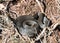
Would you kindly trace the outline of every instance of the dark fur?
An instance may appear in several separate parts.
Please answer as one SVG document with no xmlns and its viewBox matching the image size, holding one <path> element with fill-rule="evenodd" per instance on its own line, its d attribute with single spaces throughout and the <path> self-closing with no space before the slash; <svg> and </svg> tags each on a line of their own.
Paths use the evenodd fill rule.
<svg viewBox="0 0 60 43">
<path fill-rule="evenodd" d="M 15 25 L 15 27 L 17 27 L 18 32 L 22 34 L 23 36 L 24 34 L 30 37 L 35 37 L 40 30 L 39 31 L 39 26 L 37 22 L 34 18 L 35 17 L 33 17 L 30 15 L 24 15 L 19 17 L 15 20 L 9 16 L 9 17 L 13 22 Z M 23 26 L 23 22 L 27 20 L 31 20 L 37 23 L 37 26 L 35 28 L 31 27 L 27 26 L 29 27 L 25 28 Z M 23 31 L 26 30 L 25 32 Z M 37 34 L 36 32 L 37 30 Z"/>
</svg>

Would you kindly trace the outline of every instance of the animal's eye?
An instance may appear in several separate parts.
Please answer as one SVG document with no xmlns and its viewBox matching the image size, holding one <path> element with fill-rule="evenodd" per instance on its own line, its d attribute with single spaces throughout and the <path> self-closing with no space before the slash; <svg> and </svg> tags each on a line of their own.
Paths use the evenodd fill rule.
<svg viewBox="0 0 60 43">
<path fill-rule="evenodd" d="M 26 25 L 30 26 L 32 25 L 28 22 L 26 22 Z"/>
</svg>

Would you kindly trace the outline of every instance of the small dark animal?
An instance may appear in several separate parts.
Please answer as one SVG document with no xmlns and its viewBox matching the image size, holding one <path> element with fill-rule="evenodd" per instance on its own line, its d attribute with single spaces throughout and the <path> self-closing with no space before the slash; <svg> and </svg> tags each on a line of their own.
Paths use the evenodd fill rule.
<svg viewBox="0 0 60 43">
<path fill-rule="evenodd" d="M 33 37 L 37 35 L 37 29 L 38 31 L 37 27 L 38 29 L 38 24 L 32 16 L 28 15 L 23 15 L 25 16 L 21 16 L 16 19 L 17 23 L 16 21 L 16 26 L 17 26 L 19 31 L 22 35 L 26 35 L 30 37 Z"/>
<path fill-rule="evenodd" d="M 9 15 L 9 18 L 13 21 L 15 25 L 18 29 L 19 33 L 22 35 L 24 35 L 32 38 L 35 37 L 40 30 L 38 30 L 39 28 L 38 29 L 39 26 L 35 19 L 33 19 L 35 18 L 30 15 L 25 15 L 18 17 L 16 20 L 12 19 Z"/>
</svg>

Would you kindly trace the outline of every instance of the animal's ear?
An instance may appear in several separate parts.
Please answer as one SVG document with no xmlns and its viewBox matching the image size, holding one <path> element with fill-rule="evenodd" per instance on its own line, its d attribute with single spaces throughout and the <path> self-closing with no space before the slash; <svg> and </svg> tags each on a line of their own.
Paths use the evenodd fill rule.
<svg viewBox="0 0 60 43">
<path fill-rule="evenodd" d="M 52 25 L 52 21 L 46 17 L 44 17 L 43 22 L 46 26 L 51 26 Z"/>
<path fill-rule="evenodd" d="M 45 17 L 44 18 L 43 22 L 46 27 L 49 26 L 50 22 L 51 21 L 47 19 L 49 18 Z"/>
</svg>

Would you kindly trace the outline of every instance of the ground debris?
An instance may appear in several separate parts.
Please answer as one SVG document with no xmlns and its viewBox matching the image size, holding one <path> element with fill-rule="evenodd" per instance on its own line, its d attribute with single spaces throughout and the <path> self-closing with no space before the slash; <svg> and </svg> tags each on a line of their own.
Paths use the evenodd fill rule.
<svg viewBox="0 0 60 43">
<path fill-rule="evenodd" d="M 60 0 L 14 0 L 16 1 L 12 0 L 0 0 L 0 7 L 1 5 L 0 10 L 0 35 L 1 39 L 0 37 L 0 43 L 60 43 Z M 30 38 L 26 36 L 22 36 L 18 31 L 17 28 L 14 23 L 13 20 L 10 19 L 9 16 L 13 19 L 17 20 L 15 19 L 19 17 L 19 16 L 28 15 L 32 16 L 38 12 L 43 13 L 44 13 L 45 17 L 46 15 L 48 19 L 51 20 L 52 24 L 48 27 L 46 27 L 41 30 L 40 30 L 39 34 L 36 34 L 38 35 L 34 38 Z"/>
</svg>

